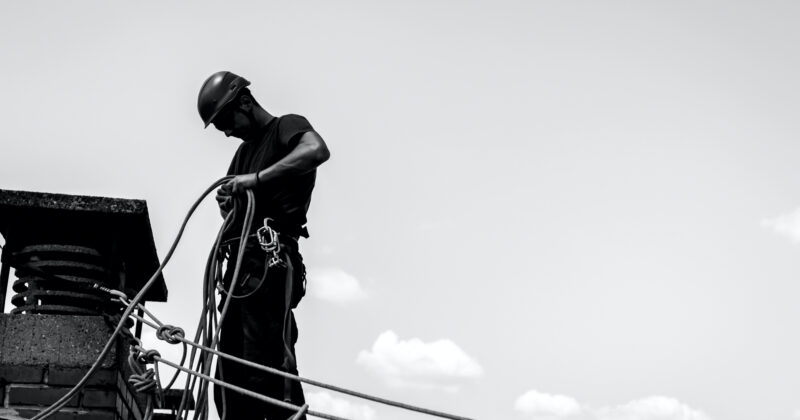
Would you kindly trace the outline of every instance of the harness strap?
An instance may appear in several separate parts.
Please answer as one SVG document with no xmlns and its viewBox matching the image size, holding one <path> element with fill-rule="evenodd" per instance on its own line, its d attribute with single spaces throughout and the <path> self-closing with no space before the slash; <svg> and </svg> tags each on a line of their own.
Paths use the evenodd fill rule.
<svg viewBox="0 0 800 420">
<path fill-rule="evenodd" d="M 276 259 L 285 269 L 284 306 L 282 333 L 284 352 L 282 367 L 285 372 L 290 373 L 297 371 L 296 359 L 292 352 L 292 330 L 291 325 L 292 317 L 291 313 L 294 290 L 294 282 L 295 268 L 290 253 L 287 248 L 281 247 L 279 241 L 290 239 L 295 243 L 290 247 L 296 251 L 298 237 L 284 234 L 274 227 L 271 219 L 264 219 L 264 227 L 255 233 L 246 236 L 245 240 L 255 239 L 269 256 L 271 251 L 274 257 L 264 267 L 264 278 L 268 270 L 274 265 L 272 260 Z M 292 402 L 292 389 L 296 385 L 293 380 L 285 377 L 283 401 Z M 233 238 L 221 243 L 219 248 L 228 247 L 238 242 L 241 238 Z M 306 228 L 302 226 L 302 230 L 305 234 L 300 236 L 309 237 Z M 267 245 L 265 241 L 271 241 Z"/>
<path fill-rule="evenodd" d="M 284 315 L 282 336 L 284 347 L 284 356 L 283 367 L 286 372 L 293 373 L 296 369 L 296 359 L 291 350 L 291 305 L 293 293 L 293 286 L 294 266 L 291 259 L 286 252 L 286 269 L 284 309 Z M 292 387 L 296 386 L 293 380 L 286 378 L 284 380 L 284 401 L 292 401 Z"/>
</svg>

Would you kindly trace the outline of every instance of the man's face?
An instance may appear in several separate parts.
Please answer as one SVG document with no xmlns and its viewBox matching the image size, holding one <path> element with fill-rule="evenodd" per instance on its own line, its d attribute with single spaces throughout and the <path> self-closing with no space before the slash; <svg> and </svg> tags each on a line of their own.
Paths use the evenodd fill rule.
<svg viewBox="0 0 800 420">
<path fill-rule="evenodd" d="M 242 139 L 244 139 L 250 131 L 250 120 L 244 112 L 237 104 L 230 104 L 221 110 L 219 114 L 214 118 L 213 123 L 216 129 L 225 133 L 228 137 L 233 136 Z"/>
</svg>

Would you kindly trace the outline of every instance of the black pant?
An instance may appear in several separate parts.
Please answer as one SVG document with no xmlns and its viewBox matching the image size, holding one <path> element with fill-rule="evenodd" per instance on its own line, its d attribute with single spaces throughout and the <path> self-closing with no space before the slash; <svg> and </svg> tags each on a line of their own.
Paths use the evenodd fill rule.
<svg viewBox="0 0 800 420">
<path fill-rule="evenodd" d="M 250 361 L 297 374 L 294 346 L 299 333 L 291 309 L 293 300 L 286 297 L 287 275 L 294 280 L 294 285 L 298 284 L 296 276 L 304 276 L 304 268 L 295 243 L 293 249 L 289 243 L 282 256 L 290 262 L 286 268 L 277 266 L 268 269 L 266 279 L 250 297 L 232 299 L 222 325 L 220 344 L 221 351 Z M 303 391 L 300 383 L 280 376 L 245 366 L 219 357 L 217 366 L 216 377 L 224 381 L 275 399 L 288 402 L 301 407 L 305 402 Z M 295 412 L 214 385 L 214 399 L 220 418 L 230 420 L 285 420 L 290 418 Z M 264 266 L 256 267 L 251 264 L 245 264 L 239 277 L 245 279 L 245 287 L 235 287 L 234 295 L 252 292 L 262 280 Z M 225 276 L 233 276 L 231 266 Z M 291 359 L 287 362 L 287 346 Z"/>
</svg>

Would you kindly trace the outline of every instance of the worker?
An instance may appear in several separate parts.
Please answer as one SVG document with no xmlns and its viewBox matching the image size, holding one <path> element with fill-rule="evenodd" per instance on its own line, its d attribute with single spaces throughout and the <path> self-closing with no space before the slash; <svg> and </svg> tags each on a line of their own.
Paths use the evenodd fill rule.
<svg viewBox="0 0 800 420">
<path fill-rule="evenodd" d="M 235 208 L 236 212 L 223 237 L 229 253 L 222 288 L 227 291 L 232 281 L 237 283 L 232 298 L 224 294 L 220 300 L 230 299 L 228 311 L 222 322 L 220 350 L 247 360 L 297 374 L 295 351 L 297 328 L 292 311 L 305 293 L 305 267 L 298 249 L 298 238 L 307 238 L 306 219 L 316 176 L 316 168 L 330 157 L 327 145 L 306 119 L 299 115 L 273 116 L 259 104 L 248 89 L 250 81 L 231 72 L 222 71 L 213 74 L 203 84 L 198 97 L 198 110 L 206 127 L 212 125 L 227 136 L 243 140 L 231 162 L 227 175 L 235 176 L 217 191 L 217 200 L 224 218 Z M 300 383 L 223 359 L 218 359 L 216 376 L 224 381 L 301 407 L 306 401 Z M 214 399 L 220 416 L 232 420 L 273 420 L 290 418 L 294 412 L 215 386 Z M 255 213 L 253 226 L 244 248 L 238 280 L 233 277 L 246 205 L 246 190 L 252 190 L 255 197 Z M 272 235 L 276 236 L 280 252 L 265 251 L 264 243 L 270 241 Z"/>
</svg>

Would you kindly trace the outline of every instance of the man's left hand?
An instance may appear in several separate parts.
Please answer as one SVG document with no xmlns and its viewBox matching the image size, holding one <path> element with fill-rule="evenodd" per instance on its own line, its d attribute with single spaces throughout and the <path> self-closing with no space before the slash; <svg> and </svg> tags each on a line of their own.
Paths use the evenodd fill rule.
<svg viewBox="0 0 800 420">
<path fill-rule="evenodd" d="M 238 175 L 233 178 L 225 184 L 225 187 L 230 189 L 233 194 L 237 194 L 244 193 L 248 189 L 252 189 L 258 184 L 257 173 L 252 173 L 250 174 Z"/>
</svg>

